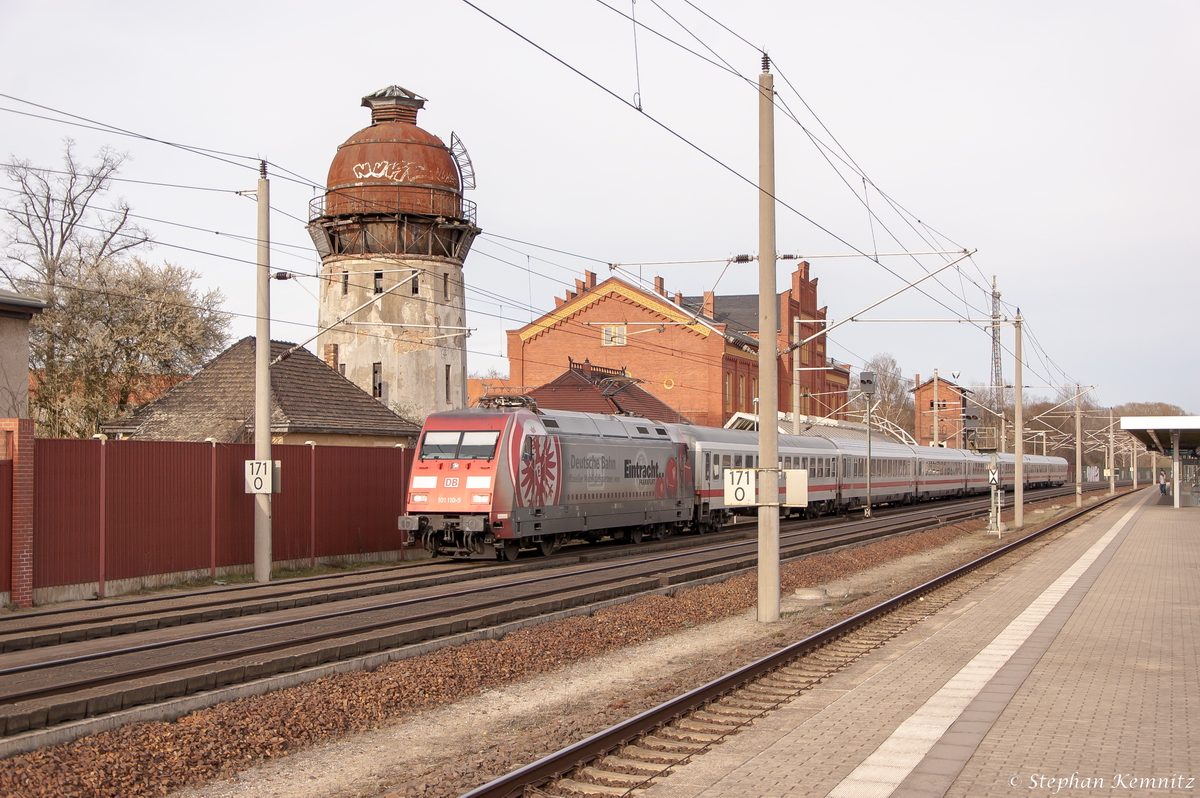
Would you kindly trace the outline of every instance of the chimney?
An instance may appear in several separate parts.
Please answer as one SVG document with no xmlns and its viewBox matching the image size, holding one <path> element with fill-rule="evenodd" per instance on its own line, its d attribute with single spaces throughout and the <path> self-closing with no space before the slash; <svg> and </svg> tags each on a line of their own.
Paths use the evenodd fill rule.
<svg viewBox="0 0 1200 798">
<path fill-rule="evenodd" d="M 676 305 L 682 306 L 683 302 L 683 296 L 681 292 L 676 292 L 673 300 Z"/>
<path fill-rule="evenodd" d="M 393 85 L 363 98 L 362 106 L 371 108 L 373 125 L 395 121 L 415 125 L 418 111 L 424 106 L 425 99 L 414 93 L 397 85 Z"/>
<path fill-rule="evenodd" d="M 667 295 L 665 289 L 665 279 L 661 276 L 656 276 L 654 280 L 654 288 L 656 293 L 661 296 L 666 297 Z"/>
<path fill-rule="evenodd" d="M 595 288 L 596 284 L 596 274 L 593 272 L 585 270 L 585 283 L 587 288 L 590 289 Z"/>
<path fill-rule="evenodd" d="M 339 349 L 338 344 L 324 344 L 324 362 L 333 370 L 337 371 L 339 366 Z"/>
<path fill-rule="evenodd" d="M 710 291 L 704 293 L 703 297 L 702 314 L 710 318 L 715 318 L 715 293 Z"/>
</svg>

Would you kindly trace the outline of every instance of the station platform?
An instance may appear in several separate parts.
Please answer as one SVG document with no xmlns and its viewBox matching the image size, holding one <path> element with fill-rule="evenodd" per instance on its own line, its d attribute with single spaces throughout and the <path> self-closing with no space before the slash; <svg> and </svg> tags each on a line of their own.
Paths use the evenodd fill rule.
<svg viewBox="0 0 1200 798">
<path fill-rule="evenodd" d="M 832 796 L 836 798 L 959 796 L 1200 795 L 1200 509 L 1165 506 L 1156 486 L 1122 498 L 1038 552 L 983 585 L 643 793 L 644 798 L 775 798 L 785 796 Z"/>
</svg>

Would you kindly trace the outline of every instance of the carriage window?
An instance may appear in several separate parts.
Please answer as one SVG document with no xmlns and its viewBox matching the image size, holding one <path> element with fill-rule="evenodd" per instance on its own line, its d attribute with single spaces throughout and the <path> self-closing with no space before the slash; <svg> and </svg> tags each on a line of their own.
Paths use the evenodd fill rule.
<svg viewBox="0 0 1200 798">
<path fill-rule="evenodd" d="M 712 471 L 711 468 L 711 453 L 706 452 L 704 456 L 705 468 L 705 475 L 704 477 L 706 481 L 711 480 Z"/>
<path fill-rule="evenodd" d="M 734 455 L 734 468 L 742 468 L 742 455 Z"/>
<path fill-rule="evenodd" d="M 723 455 L 722 460 L 723 466 L 727 468 L 731 465 L 731 455 Z"/>
</svg>

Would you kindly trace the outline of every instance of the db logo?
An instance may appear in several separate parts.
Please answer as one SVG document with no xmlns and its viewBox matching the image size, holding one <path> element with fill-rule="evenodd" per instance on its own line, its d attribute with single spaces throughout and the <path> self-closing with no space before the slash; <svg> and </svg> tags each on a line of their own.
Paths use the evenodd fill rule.
<svg viewBox="0 0 1200 798">
<path fill-rule="evenodd" d="M 459 477 L 446 477 L 444 483 L 444 488 L 455 488 L 459 487 Z"/>
</svg>

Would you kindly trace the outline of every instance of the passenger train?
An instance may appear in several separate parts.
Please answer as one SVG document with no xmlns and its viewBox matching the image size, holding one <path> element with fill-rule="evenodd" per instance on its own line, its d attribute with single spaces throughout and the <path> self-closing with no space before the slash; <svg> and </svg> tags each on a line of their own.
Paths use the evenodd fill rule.
<svg viewBox="0 0 1200 798">
<path fill-rule="evenodd" d="M 729 508 L 724 503 L 723 469 L 759 467 L 756 432 L 652 422 L 648 419 L 521 407 L 508 409 L 474 409 L 433 414 L 425 421 L 413 466 L 405 515 L 399 517 L 399 528 L 415 533 L 430 552 L 458 558 L 514 560 L 527 547 L 549 555 L 570 539 L 597 541 L 606 535 L 635 542 L 688 529 L 701 533 L 716 530 L 745 508 Z M 871 450 L 871 504 L 899 504 L 988 492 L 988 457 L 964 450 L 918 447 L 876 439 Z M 845 512 L 866 505 L 866 441 L 780 434 L 777 467 L 808 471 L 808 505 L 781 509 L 810 516 Z M 1025 455 L 1024 486 L 1060 486 L 1068 480 L 1067 463 L 1063 458 Z M 1013 489 L 1015 455 L 999 454 L 1000 482 L 1005 489 Z"/>
</svg>

